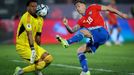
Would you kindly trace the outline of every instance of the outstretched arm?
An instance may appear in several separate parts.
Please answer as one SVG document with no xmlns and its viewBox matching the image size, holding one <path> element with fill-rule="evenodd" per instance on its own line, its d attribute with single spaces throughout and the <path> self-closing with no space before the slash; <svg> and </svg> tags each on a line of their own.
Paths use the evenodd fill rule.
<svg viewBox="0 0 134 75">
<path fill-rule="evenodd" d="M 65 18 L 64 17 L 63 22 L 64 24 L 69 33 L 73 33 L 77 31 L 79 28 L 80 30 L 80 26 L 79 25 L 75 25 L 72 29 L 68 24 L 68 20 Z"/>
<path fill-rule="evenodd" d="M 123 18 L 127 18 L 129 17 L 125 14 L 109 6 L 100 5 L 103 7 L 101 9 L 105 11 L 109 11 L 114 13 L 118 15 Z"/>
</svg>

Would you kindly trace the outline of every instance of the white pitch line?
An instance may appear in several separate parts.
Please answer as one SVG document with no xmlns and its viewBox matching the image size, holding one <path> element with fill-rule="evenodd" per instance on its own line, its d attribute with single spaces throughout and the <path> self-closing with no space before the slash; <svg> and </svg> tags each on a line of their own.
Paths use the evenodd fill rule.
<svg viewBox="0 0 134 75">
<path fill-rule="evenodd" d="M 134 75 L 134 73 L 127 73 L 130 75 Z"/>
<path fill-rule="evenodd" d="M 10 61 L 21 63 L 26 63 L 26 62 L 19 60 L 12 60 Z"/>
<path fill-rule="evenodd" d="M 77 69 L 81 70 L 81 67 L 68 65 L 60 64 L 51 64 L 51 65 L 59 67 L 69 68 L 73 69 Z M 115 71 L 103 69 L 98 69 L 90 68 L 90 70 L 98 71 L 109 72 L 113 72 Z"/>
<path fill-rule="evenodd" d="M 62 64 L 50 64 L 53 66 L 61 67 L 65 68 L 76 69 L 81 70 L 81 67 L 68 65 Z M 111 70 L 101 69 L 103 68 L 99 69 L 90 68 L 90 70 L 98 71 L 107 72 L 115 72 Z M 26 63 L 24 61 L 16 60 L 12 60 L 10 61 L 21 63 Z"/>
<path fill-rule="evenodd" d="M 53 66 L 66 68 L 75 69 L 81 70 L 81 67 L 68 65 L 62 64 L 50 64 Z M 100 69 L 90 68 L 90 70 L 98 71 L 105 72 L 118 72 L 116 71 L 104 69 Z M 16 60 L 12 60 L 10 61 L 21 63 L 27 63 L 24 61 Z M 134 73 L 128 73 L 128 75 L 134 75 Z"/>
</svg>

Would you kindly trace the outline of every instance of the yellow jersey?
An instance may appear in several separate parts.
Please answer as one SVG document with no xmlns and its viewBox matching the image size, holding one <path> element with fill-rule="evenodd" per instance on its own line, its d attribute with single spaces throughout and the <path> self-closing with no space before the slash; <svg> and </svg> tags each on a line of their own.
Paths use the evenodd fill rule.
<svg viewBox="0 0 134 75">
<path fill-rule="evenodd" d="M 43 18 L 39 16 L 36 17 L 38 18 L 33 17 L 29 12 L 25 12 L 27 13 L 23 14 L 23 16 L 22 16 L 18 26 L 16 38 L 16 45 L 26 46 L 30 46 L 29 45 L 28 37 L 26 31 L 32 31 L 32 36 L 34 41 L 34 45 L 35 43 L 36 45 L 35 38 L 37 32 L 41 32 L 42 31 L 43 23 Z"/>
</svg>

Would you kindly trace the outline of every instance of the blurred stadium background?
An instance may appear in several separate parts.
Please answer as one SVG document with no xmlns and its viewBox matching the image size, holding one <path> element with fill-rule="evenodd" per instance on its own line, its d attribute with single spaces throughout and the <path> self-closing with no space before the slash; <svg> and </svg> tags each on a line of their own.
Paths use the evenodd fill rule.
<svg viewBox="0 0 134 75">
<path fill-rule="evenodd" d="M 79 75 L 80 71 L 80 69 L 76 54 L 76 49 L 82 44 L 76 44 L 67 49 L 63 49 L 60 45 L 57 45 L 57 41 L 55 39 L 55 35 L 58 34 L 66 38 L 68 38 L 73 35 L 68 33 L 62 23 L 62 19 L 65 15 L 69 20 L 69 24 L 72 26 L 76 23 L 79 17 L 79 15 L 74 9 L 73 3 L 72 5 L 73 0 L 46 0 L 45 2 L 49 7 L 49 13 L 44 20 L 44 24 L 42 36 L 41 41 L 42 39 L 42 46 L 46 49 L 53 55 L 55 59 L 52 65 L 45 71 L 46 75 Z M 99 49 L 95 55 L 87 55 L 89 62 L 89 66 L 91 66 L 92 75 L 134 75 L 134 0 L 116 0 L 118 9 L 119 10 L 123 12 L 128 14 L 130 18 L 126 20 L 119 17 L 118 19 L 118 23 L 122 30 L 121 32 L 121 36 L 120 40 L 124 42 L 122 46 L 116 46 L 114 45 L 110 47 L 105 46 L 105 45 L 100 48 Z M 25 5 L 27 1 L 28 0 L 0 0 L 0 54 L 0 75 L 10 75 L 13 73 L 15 66 L 19 65 L 21 66 L 26 65 L 21 60 L 18 55 L 15 51 L 15 41 L 16 31 L 18 24 L 20 18 L 25 11 Z M 109 4 L 110 0 L 84 0 L 88 3 L 86 4 L 97 3 L 106 5 Z M 106 21 L 107 23 L 107 19 L 105 13 L 102 13 Z M 113 35 L 113 41 L 116 35 L 116 29 Z M 87 40 L 83 40 L 84 43 Z"/>
</svg>

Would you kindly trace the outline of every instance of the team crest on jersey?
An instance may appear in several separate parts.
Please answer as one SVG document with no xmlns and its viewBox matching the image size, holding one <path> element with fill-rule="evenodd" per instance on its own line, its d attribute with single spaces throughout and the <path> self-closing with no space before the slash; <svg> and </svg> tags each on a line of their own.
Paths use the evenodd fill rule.
<svg viewBox="0 0 134 75">
<path fill-rule="evenodd" d="M 86 23 L 86 20 L 83 20 L 83 23 Z"/>
<path fill-rule="evenodd" d="M 27 24 L 27 28 L 30 29 L 31 29 L 31 24 Z"/>
</svg>

